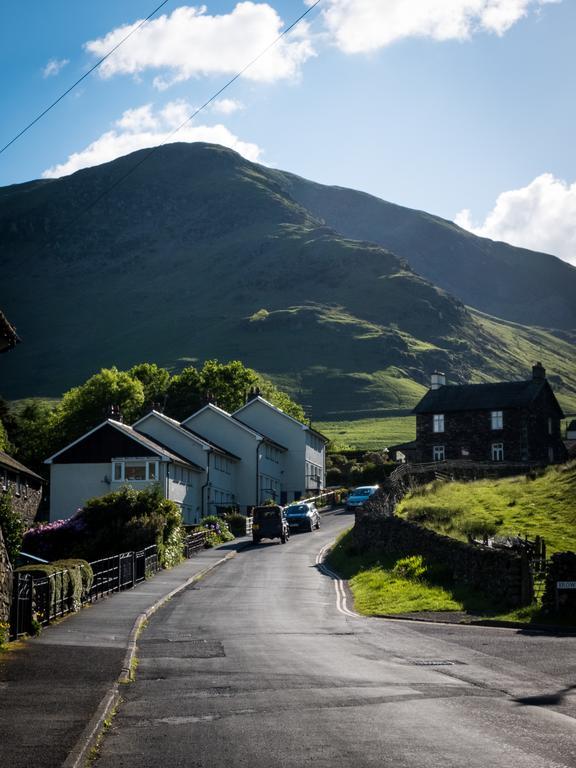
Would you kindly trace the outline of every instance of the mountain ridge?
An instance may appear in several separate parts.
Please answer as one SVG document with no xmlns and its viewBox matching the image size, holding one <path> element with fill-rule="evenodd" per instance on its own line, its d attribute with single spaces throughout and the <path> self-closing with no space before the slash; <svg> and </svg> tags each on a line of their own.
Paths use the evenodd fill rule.
<svg viewBox="0 0 576 768">
<path fill-rule="evenodd" d="M 540 329 L 520 328 L 512 339 L 507 325 L 472 312 L 462 301 L 418 274 L 409 260 L 368 239 L 354 239 L 340 233 L 318 213 L 304 206 L 302 188 L 295 197 L 287 189 L 297 177 L 251 163 L 230 150 L 207 144 L 171 144 L 160 148 L 107 196 L 93 203 L 143 157 L 145 150 L 66 177 L 0 189 L 0 239 L 6 276 L 0 288 L 0 304 L 9 313 L 24 341 L 1 374 L 0 391 L 6 396 L 57 395 L 104 366 L 127 367 L 147 359 L 174 369 L 209 358 L 239 359 L 270 377 L 319 416 L 371 410 L 385 413 L 408 409 L 419 398 L 433 369 L 441 366 L 454 381 L 485 380 L 527 375 L 532 363 L 539 358 L 559 377 L 558 385 L 566 403 L 576 403 L 576 373 L 569 356 L 570 344 Z"/>
</svg>

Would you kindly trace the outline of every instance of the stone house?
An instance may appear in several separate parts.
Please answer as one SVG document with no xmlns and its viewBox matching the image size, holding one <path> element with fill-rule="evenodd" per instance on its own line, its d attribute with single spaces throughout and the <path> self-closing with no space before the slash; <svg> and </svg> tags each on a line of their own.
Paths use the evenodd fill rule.
<svg viewBox="0 0 576 768">
<path fill-rule="evenodd" d="M 0 450 L 0 493 L 11 493 L 12 507 L 17 512 L 28 527 L 35 521 L 42 498 L 43 479 L 38 475 L 4 452 Z"/>
<path fill-rule="evenodd" d="M 414 409 L 416 416 L 416 440 L 414 444 L 415 462 L 457 460 L 555 463 L 566 459 L 566 452 L 561 433 L 562 410 L 547 379 L 544 367 L 539 363 L 533 366 L 531 380 L 485 384 L 447 385 L 443 374 L 433 373 L 431 388 Z"/>
</svg>

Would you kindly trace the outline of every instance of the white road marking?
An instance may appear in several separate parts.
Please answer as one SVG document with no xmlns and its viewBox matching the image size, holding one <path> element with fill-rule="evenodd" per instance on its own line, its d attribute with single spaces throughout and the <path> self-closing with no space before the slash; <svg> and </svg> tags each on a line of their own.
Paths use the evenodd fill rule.
<svg viewBox="0 0 576 768">
<path fill-rule="evenodd" d="M 327 543 L 316 556 L 316 564 L 322 572 L 332 578 L 334 582 L 336 597 L 336 606 L 338 611 L 343 615 L 355 618 L 361 618 L 360 615 L 350 610 L 347 605 L 347 597 L 345 587 L 345 582 L 323 562 L 327 552 L 331 545 Z"/>
</svg>

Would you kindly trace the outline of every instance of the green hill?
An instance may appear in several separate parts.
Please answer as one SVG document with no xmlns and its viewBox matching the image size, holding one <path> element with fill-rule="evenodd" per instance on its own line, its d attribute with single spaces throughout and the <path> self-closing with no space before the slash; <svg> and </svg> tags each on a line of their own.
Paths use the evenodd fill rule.
<svg viewBox="0 0 576 768">
<path fill-rule="evenodd" d="M 453 382 L 528 377 L 533 361 L 542 359 L 565 406 L 576 412 L 576 368 L 571 345 L 547 332 L 504 322 L 469 309 L 458 299 L 416 274 L 406 261 L 374 243 L 349 239 L 329 227 L 288 192 L 288 176 L 249 162 L 223 147 L 203 144 L 172 144 L 162 148 L 97 203 L 93 203 L 143 157 L 141 152 L 57 180 L 39 181 L 0 189 L 0 244 L 4 269 L 0 292 L 0 302 L 23 340 L 3 368 L 0 390 L 5 397 L 57 396 L 104 366 L 128 367 L 145 359 L 175 369 L 210 358 L 239 359 L 269 376 L 307 407 L 315 419 L 338 421 L 404 416 L 420 397 L 433 369 L 442 368 Z"/>
</svg>

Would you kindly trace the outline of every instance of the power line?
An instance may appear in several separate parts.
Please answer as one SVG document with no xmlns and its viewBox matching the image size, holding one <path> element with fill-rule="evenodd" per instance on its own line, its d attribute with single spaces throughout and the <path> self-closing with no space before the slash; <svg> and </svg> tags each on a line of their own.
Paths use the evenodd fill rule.
<svg viewBox="0 0 576 768">
<path fill-rule="evenodd" d="M 77 80 L 53 102 L 38 115 L 18 133 L 5 145 L 0 150 L 0 155 L 13 144 L 34 125 L 38 122 L 84 80 L 90 75 L 120 47 L 125 42 L 152 18 L 161 8 L 167 4 L 171 0 L 163 0 L 150 14 L 135 27 L 107 53 L 99 60 L 83 75 Z"/>
<path fill-rule="evenodd" d="M 178 132 L 216 99 L 247 71 L 321 3 L 323 0 L 316 0 L 313 4 L 285 29 L 265 48 L 230 79 L 215 93 L 180 124 L 164 137 L 161 143 L 151 148 L 130 168 L 82 210 L 71 224 L 75 223 L 119 185 L 162 147 Z"/>
</svg>

